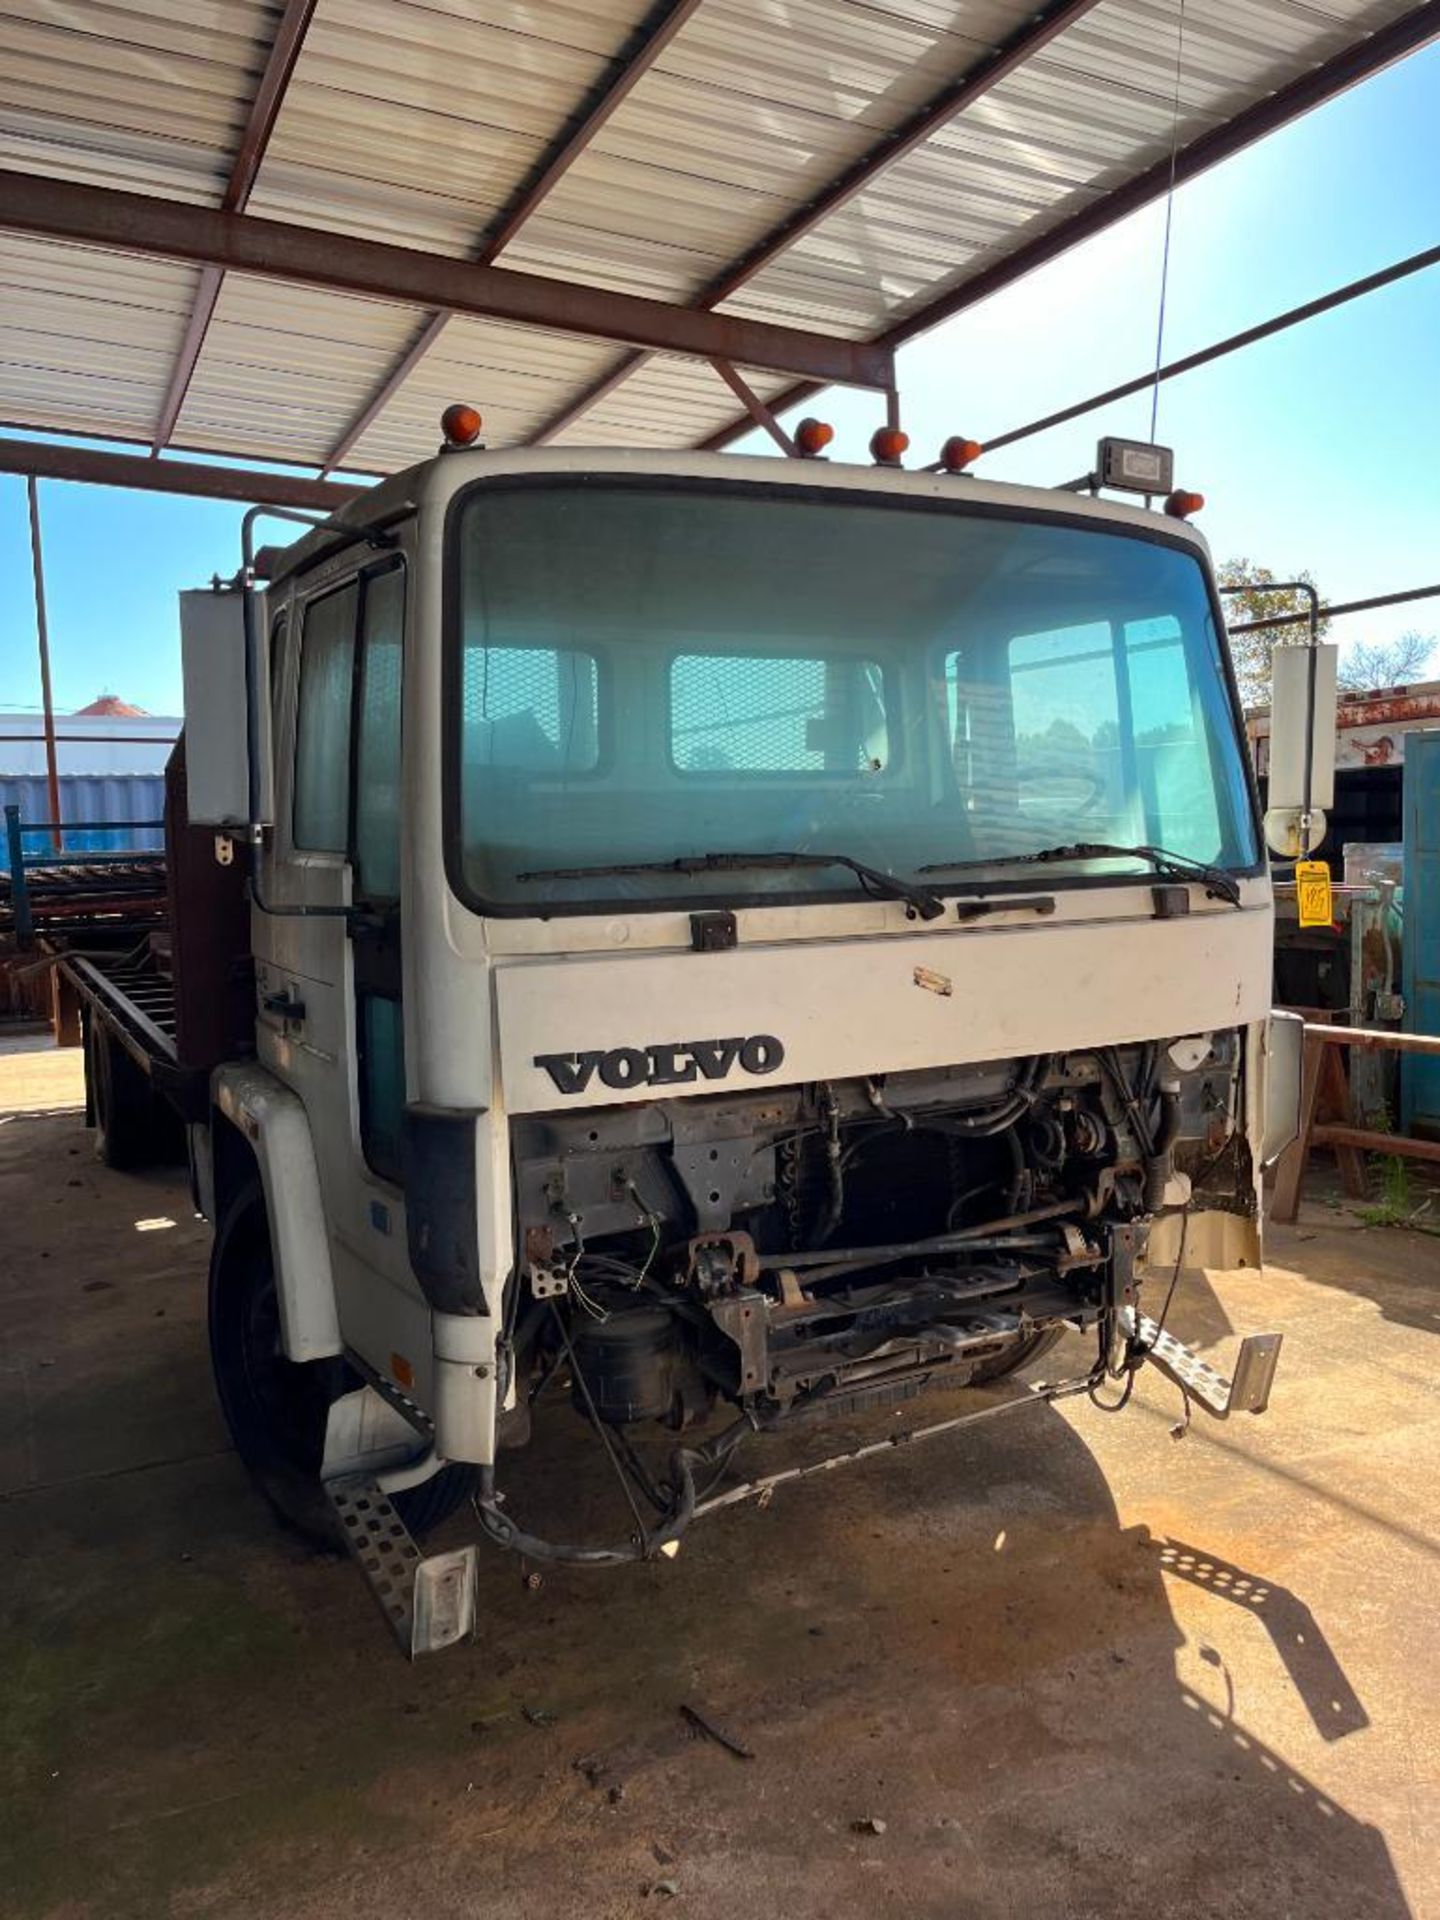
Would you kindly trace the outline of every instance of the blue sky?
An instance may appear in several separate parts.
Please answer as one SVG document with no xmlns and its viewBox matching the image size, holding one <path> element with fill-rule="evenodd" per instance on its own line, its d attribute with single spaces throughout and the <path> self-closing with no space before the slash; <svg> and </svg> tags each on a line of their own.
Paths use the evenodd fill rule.
<svg viewBox="0 0 1440 1920">
<path fill-rule="evenodd" d="M 1177 482 L 1206 494 L 1202 526 L 1218 559 L 1244 553 L 1282 576 L 1307 567 L 1333 601 L 1434 582 L 1440 569 L 1440 268 L 1431 270 L 1161 388 L 1158 438 L 1177 449 Z M 1440 240 L 1440 46 L 1413 57 L 1181 190 L 1174 209 L 1165 357 L 1172 359 Z M 913 460 L 927 460 L 952 431 L 983 439 L 1143 371 L 1153 361 L 1163 208 L 1149 209 L 904 351 L 900 379 Z M 180 701 L 176 592 L 238 564 L 238 507 L 57 483 L 41 483 L 56 706 L 68 711 L 109 690 L 154 712 L 176 712 Z M 39 704 L 23 481 L 2 478 L 0 494 L 0 709 Z M 979 469 L 998 478 L 1056 483 L 1089 469 L 1099 432 L 1148 437 L 1148 393 L 1003 451 Z M 836 455 L 860 459 L 879 415 L 868 396 L 829 392 L 813 408 L 837 426 Z M 1340 623 L 1340 641 L 1440 630 L 1440 600 Z"/>
</svg>

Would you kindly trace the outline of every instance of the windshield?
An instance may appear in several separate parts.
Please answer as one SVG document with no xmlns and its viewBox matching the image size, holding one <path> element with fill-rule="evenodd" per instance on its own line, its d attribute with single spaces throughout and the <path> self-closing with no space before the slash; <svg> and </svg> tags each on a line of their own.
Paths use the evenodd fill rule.
<svg viewBox="0 0 1440 1920">
<path fill-rule="evenodd" d="M 712 851 L 838 853 L 905 877 L 931 862 L 1004 861 L 1064 841 L 1153 844 L 1198 861 L 1248 869 L 1258 858 L 1244 769 L 1204 575 L 1190 550 L 1120 532 L 825 492 L 596 479 L 479 485 L 451 517 L 459 635 L 451 653 L 450 824 L 454 879 L 471 904 L 532 911 L 623 902 L 771 899 L 855 890 L 844 871 L 818 868 L 552 877 L 545 870 L 675 859 Z M 1080 859 L 1046 880 L 1141 869 L 1142 862 Z M 937 887 L 975 886 L 974 871 Z"/>
</svg>

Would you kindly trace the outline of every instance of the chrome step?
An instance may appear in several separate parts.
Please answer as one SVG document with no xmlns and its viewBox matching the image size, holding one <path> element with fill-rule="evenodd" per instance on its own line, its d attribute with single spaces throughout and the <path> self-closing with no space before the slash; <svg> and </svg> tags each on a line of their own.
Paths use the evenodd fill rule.
<svg viewBox="0 0 1440 1920">
<path fill-rule="evenodd" d="M 1221 1421 L 1240 1411 L 1259 1415 L 1267 1409 L 1283 1337 L 1277 1333 L 1249 1335 L 1242 1341 L 1232 1381 L 1193 1351 L 1146 1316 L 1124 1307 L 1120 1317 L 1123 1330 L 1147 1349 L 1147 1359 L 1206 1412 Z"/>
<path fill-rule="evenodd" d="M 474 1634 L 476 1617 L 477 1555 L 474 1545 L 424 1557 L 392 1503 L 373 1477 L 348 1474 L 325 1482 L 325 1489 L 340 1522 L 344 1540 L 407 1657 L 440 1650 Z"/>
</svg>

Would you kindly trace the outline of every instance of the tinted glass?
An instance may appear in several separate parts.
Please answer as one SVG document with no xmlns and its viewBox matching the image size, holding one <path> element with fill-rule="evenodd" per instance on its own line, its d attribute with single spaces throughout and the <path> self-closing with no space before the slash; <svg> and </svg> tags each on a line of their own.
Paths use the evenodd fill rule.
<svg viewBox="0 0 1440 1920">
<path fill-rule="evenodd" d="M 457 514 L 459 625 L 451 767 L 461 885 L 473 900 L 512 906 L 843 891 L 851 884 L 835 870 L 635 875 L 526 879 L 534 871 L 722 852 L 840 851 L 902 876 L 945 860 L 997 861 L 1070 839 L 1160 843 L 1196 858 L 1247 868 L 1258 859 L 1242 754 L 1204 572 L 1191 549 L 1117 530 L 827 495 L 581 483 L 476 488 Z"/>
<path fill-rule="evenodd" d="M 296 846 L 308 850 L 345 852 L 348 841 L 350 723 L 357 588 L 354 582 L 307 605 L 303 620 L 296 747 L 293 835 Z"/>
<path fill-rule="evenodd" d="M 405 574 L 400 567 L 370 576 L 365 585 L 357 735 L 354 858 L 357 891 L 372 898 L 395 899 L 400 891 L 401 696 Z"/>
</svg>

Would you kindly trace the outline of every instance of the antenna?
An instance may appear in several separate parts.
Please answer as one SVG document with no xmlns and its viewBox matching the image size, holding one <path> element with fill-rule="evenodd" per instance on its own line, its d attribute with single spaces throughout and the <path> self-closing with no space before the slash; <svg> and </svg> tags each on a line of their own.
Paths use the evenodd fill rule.
<svg viewBox="0 0 1440 1920">
<path fill-rule="evenodd" d="M 1179 115 L 1183 60 L 1186 0 L 1177 0 L 1178 8 L 1169 177 L 1166 197 L 1161 270 L 1149 439 L 1153 443 L 1157 432 L 1159 395 L 1165 325 L 1174 200 L 1177 168 Z"/>
</svg>

